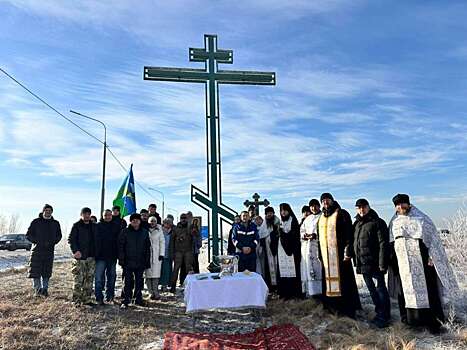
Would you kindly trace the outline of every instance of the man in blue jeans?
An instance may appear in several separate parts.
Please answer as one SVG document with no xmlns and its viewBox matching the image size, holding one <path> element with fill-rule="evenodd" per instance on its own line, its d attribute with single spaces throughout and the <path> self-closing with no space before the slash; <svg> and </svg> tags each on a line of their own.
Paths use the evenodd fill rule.
<svg viewBox="0 0 467 350">
<path fill-rule="evenodd" d="M 376 316 L 372 322 L 376 327 L 381 328 L 387 327 L 390 317 L 390 300 L 384 277 L 388 269 L 389 251 L 389 238 L 388 229 L 386 224 L 369 205 L 367 199 L 358 199 L 355 205 L 357 213 L 353 226 L 354 230 L 353 258 L 357 273 L 362 274 L 367 287 L 375 307 Z M 374 282 L 376 279 L 376 286 Z"/>
<path fill-rule="evenodd" d="M 104 299 L 103 290 L 105 285 L 106 301 L 109 303 L 113 302 L 115 290 L 116 274 L 116 265 L 118 254 L 118 236 L 121 229 L 120 224 L 111 219 L 113 219 L 111 210 L 107 209 L 103 212 L 103 217 L 97 225 L 97 230 L 95 238 L 95 261 L 96 265 L 95 270 L 95 292 L 96 302 L 100 305 L 104 305 Z"/>
</svg>

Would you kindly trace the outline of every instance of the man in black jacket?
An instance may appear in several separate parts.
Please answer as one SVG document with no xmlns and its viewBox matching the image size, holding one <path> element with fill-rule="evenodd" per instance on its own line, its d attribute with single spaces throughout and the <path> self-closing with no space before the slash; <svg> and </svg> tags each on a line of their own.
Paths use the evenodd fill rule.
<svg viewBox="0 0 467 350">
<path fill-rule="evenodd" d="M 100 305 L 104 305 L 103 296 L 103 290 L 105 284 L 106 292 L 106 302 L 112 302 L 114 298 L 116 275 L 116 263 L 118 256 L 118 238 L 120 231 L 120 224 L 112 220 L 112 210 L 106 209 L 103 214 L 103 218 L 97 225 L 97 231 L 95 239 L 95 258 L 96 262 L 95 283 L 95 295 L 97 303 Z"/>
<path fill-rule="evenodd" d="M 144 285 L 143 274 L 145 269 L 150 268 L 150 253 L 151 245 L 148 231 L 141 226 L 141 218 L 140 214 L 132 214 L 130 217 L 130 225 L 120 233 L 118 241 L 118 255 L 119 263 L 122 267 L 125 275 L 125 283 L 124 288 L 125 294 L 124 299 L 122 304 L 122 308 L 126 308 L 129 304 L 132 296 L 134 296 L 136 305 L 143 306 L 142 290 Z"/>
<path fill-rule="evenodd" d="M 48 283 L 52 273 L 54 254 L 54 246 L 60 241 L 62 237 L 60 225 L 52 216 L 53 209 L 51 205 L 45 204 L 42 212 L 37 218 L 32 221 L 26 235 L 27 239 L 33 244 L 30 260 L 30 265 L 29 278 L 33 278 L 33 287 L 36 295 L 48 296 Z"/>
<path fill-rule="evenodd" d="M 388 291 L 385 282 L 384 276 L 388 269 L 389 241 L 388 229 L 386 224 L 370 206 L 366 199 L 358 199 L 355 205 L 357 213 L 355 221 L 353 225 L 354 229 L 353 258 L 357 274 L 362 274 L 370 294 L 375 307 L 376 316 L 372 323 L 379 328 L 386 327 L 390 318 L 390 301 Z M 375 287 L 374 279 L 378 282 Z"/>
<path fill-rule="evenodd" d="M 73 302 L 77 304 L 93 305 L 91 298 L 95 269 L 95 246 L 96 224 L 92 223 L 90 219 L 91 215 L 91 209 L 86 207 L 81 210 L 81 219 L 73 225 L 68 240 L 74 259 L 72 263 L 72 273 L 74 277 L 73 298 Z"/>
<path fill-rule="evenodd" d="M 120 226 L 120 230 L 125 229 L 127 226 L 126 220 L 121 217 L 121 210 L 120 206 L 117 205 L 112 207 L 112 221 Z"/>
<path fill-rule="evenodd" d="M 141 227 L 146 230 L 149 230 L 149 221 L 148 223 L 149 215 L 149 211 L 143 208 L 143 209 L 140 210 L 141 223 Z"/>
<path fill-rule="evenodd" d="M 157 222 L 160 226 L 162 224 L 162 220 L 161 216 L 157 212 L 157 205 L 153 203 L 148 206 L 149 216 L 150 217 L 155 216 L 157 220 Z"/>
</svg>

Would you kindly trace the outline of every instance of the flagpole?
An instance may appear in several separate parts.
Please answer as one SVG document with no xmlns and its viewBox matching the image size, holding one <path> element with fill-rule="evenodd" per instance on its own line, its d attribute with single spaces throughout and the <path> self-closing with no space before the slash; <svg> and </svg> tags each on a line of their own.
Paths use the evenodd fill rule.
<svg viewBox="0 0 467 350">
<path fill-rule="evenodd" d="M 105 188 L 106 166 L 106 160 L 107 144 L 106 139 L 107 141 L 107 130 L 106 126 L 103 122 L 99 120 L 80 113 L 72 110 L 69 111 L 72 113 L 78 115 L 87 119 L 92 120 L 101 124 L 104 128 L 103 159 L 102 170 L 101 191 L 101 197 L 100 216 L 101 218 L 104 210 L 105 198 Z"/>
</svg>

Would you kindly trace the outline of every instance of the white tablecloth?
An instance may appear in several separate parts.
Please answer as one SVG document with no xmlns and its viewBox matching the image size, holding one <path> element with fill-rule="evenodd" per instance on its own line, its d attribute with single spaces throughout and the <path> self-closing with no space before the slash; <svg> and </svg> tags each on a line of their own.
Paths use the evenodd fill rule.
<svg viewBox="0 0 467 350">
<path fill-rule="evenodd" d="M 211 278 L 203 280 L 199 280 L 195 277 L 201 275 L 199 274 L 194 274 L 188 275 L 185 281 L 184 299 L 186 306 L 186 312 L 191 312 L 204 310 L 217 309 L 252 308 L 265 308 L 268 292 L 268 288 L 261 275 L 254 273 L 247 275 L 241 272 L 230 276 L 215 280 Z M 216 275 L 214 274 L 200 274 L 209 276 Z"/>
</svg>

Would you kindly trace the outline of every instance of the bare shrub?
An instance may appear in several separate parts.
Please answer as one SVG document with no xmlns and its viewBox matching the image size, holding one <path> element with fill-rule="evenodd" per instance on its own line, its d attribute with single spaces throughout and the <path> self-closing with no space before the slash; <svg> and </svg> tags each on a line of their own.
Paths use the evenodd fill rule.
<svg viewBox="0 0 467 350">
<path fill-rule="evenodd" d="M 465 263 L 466 260 L 465 255 L 467 252 L 467 198 L 465 198 L 462 205 L 451 218 L 444 220 L 449 233 L 442 236 L 448 258 L 455 272 L 457 272 L 457 276 L 459 283 L 464 286 L 467 285 L 467 267 Z"/>
<path fill-rule="evenodd" d="M 1 214 L 0 215 L 0 234 L 4 234 L 7 233 L 8 229 L 8 221 L 5 215 Z"/>
<path fill-rule="evenodd" d="M 21 223 L 19 214 L 12 214 L 10 217 L 8 227 L 9 232 L 14 233 L 19 233 L 22 228 L 22 223 Z"/>
<path fill-rule="evenodd" d="M 5 214 L 0 214 L 0 234 L 15 233 L 19 233 L 22 228 L 22 226 L 19 214 L 11 214 L 8 218 Z"/>
</svg>

